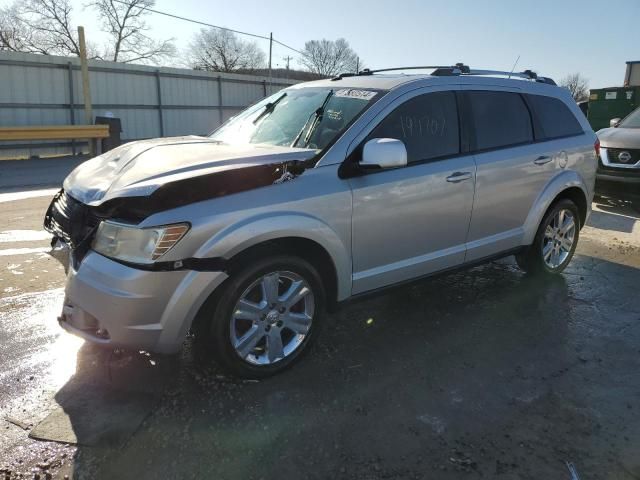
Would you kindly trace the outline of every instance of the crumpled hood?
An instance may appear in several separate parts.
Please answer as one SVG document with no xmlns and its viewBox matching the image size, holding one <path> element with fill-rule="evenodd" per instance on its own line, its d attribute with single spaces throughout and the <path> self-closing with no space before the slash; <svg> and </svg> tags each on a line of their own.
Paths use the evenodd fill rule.
<svg viewBox="0 0 640 480">
<path fill-rule="evenodd" d="M 220 144 L 205 137 L 187 136 L 131 142 L 83 163 L 73 170 L 65 180 L 63 186 L 66 192 L 83 203 L 96 206 L 114 198 L 125 197 L 142 197 L 150 195 L 163 185 L 205 175 L 209 176 L 216 173 L 258 166 L 308 160 L 316 155 L 315 150 L 257 145 L 246 145 L 236 146 Z"/>
<path fill-rule="evenodd" d="M 598 131 L 597 134 L 603 148 L 640 149 L 640 128 L 627 128 L 620 127 L 616 128 L 606 128 Z"/>
</svg>

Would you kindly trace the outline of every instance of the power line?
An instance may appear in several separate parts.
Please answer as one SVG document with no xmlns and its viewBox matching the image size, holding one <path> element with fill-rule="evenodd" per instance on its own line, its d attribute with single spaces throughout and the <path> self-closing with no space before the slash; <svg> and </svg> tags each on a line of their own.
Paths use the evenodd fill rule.
<svg viewBox="0 0 640 480">
<path fill-rule="evenodd" d="M 274 38 L 272 40 L 270 37 L 237 30 L 212 24 L 165 12 L 149 8 L 144 8 L 144 10 L 160 15 L 200 25 L 229 31 L 238 34 L 272 41 L 303 56 L 304 53 Z M 129 3 L 122 0 L 111 0 L 124 5 L 129 5 Z"/>
<path fill-rule="evenodd" d="M 305 56 L 305 53 L 294 48 L 281 42 L 274 38 L 273 41 L 273 42 L 278 44 L 295 52 L 301 55 Z"/>
</svg>

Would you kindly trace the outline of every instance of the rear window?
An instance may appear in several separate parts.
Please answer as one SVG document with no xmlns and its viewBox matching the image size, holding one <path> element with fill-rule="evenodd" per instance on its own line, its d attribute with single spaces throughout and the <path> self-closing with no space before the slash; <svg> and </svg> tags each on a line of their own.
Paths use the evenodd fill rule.
<svg viewBox="0 0 640 480">
<path fill-rule="evenodd" d="M 477 150 L 483 150 L 500 148 L 527 143 L 533 141 L 533 133 L 530 113 L 523 99 L 520 94 L 508 92 L 484 91 L 467 92 L 468 97 L 472 124 L 472 130 L 475 134 L 475 146 Z"/>
<path fill-rule="evenodd" d="M 538 95 L 528 95 L 528 99 L 541 126 L 544 139 L 551 139 L 582 134 L 583 130 L 580 124 L 568 107 L 560 100 L 556 98 Z"/>
</svg>

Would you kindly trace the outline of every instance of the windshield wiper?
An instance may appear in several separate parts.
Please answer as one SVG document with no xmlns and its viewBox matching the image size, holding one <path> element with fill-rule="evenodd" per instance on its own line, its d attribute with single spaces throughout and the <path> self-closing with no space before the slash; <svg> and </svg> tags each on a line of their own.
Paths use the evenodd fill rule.
<svg viewBox="0 0 640 480">
<path fill-rule="evenodd" d="M 288 96 L 286 92 L 282 94 L 282 95 L 272 102 L 266 104 L 264 109 L 257 118 L 253 120 L 253 124 L 257 124 L 262 118 L 274 111 L 276 105 L 285 97 Z"/>
<path fill-rule="evenodd" d="M 333 89 L 327 95 L 324 100 L 322 104 L 318 109 L 313 112 L 305 123 L 300 131 L 291 145 L 291 147 L 296 147 L 306 128 L 310 121 L 313 119 L 313 122 L 309 128 L 306 135 L 305 135 L 303 148 L 306 148 L 310 140 L 313 133 L 322 119 L 326 106 L 333 95 Z"/>
</svg>

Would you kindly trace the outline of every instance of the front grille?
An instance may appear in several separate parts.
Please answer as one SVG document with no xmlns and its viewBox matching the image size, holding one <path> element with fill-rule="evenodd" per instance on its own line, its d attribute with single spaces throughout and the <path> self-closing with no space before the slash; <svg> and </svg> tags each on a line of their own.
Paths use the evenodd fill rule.
<svg viewBox="0 0 640 480">
<path fill-rule="evenodd" d="M 69 195 L 63 189 L 54 196 L 54 197 L 47 211 L 44 221 L 44 227 L 46 230 L 66 243 L 74 250 L 75 256 L 78 260 L 82 259 L 89 247 L 96 229 L 101 220 L 93 214 L 90 207 L 78 201 Z"/>
<path fill-rule="evenodd" d="M 623 177 L 627 177 L 640 178 L 640 168 L 623 168 L 614 166 L 606 165 L 600 159 L 598 166 L 598 173 L 616 176 Z"/>
<path fill-rule="evenodd" d="M 640 161 L 640 149 L 629 149 L 607 148 L 607 157 L 609 162 L 612 163 L 626 165 L 634 165 Z M 623 157 L 626 161 L 620 160 L 620 154 L 627 151 L 628 155 L 623 155 Z M 628 160 L 625 159 L 628 158 Z"/>
</svg>

